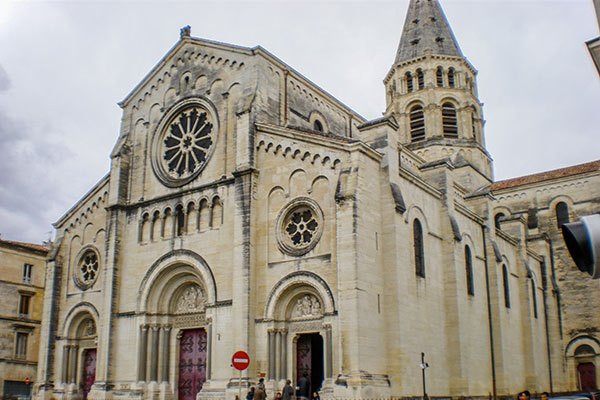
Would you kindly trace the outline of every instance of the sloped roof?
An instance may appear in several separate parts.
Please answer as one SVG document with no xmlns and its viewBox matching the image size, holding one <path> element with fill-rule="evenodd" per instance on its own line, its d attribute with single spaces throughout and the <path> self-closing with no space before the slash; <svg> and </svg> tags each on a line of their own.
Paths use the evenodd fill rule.
<svg viewBox="0 0 600 400">
<path fill-rule="evenodd" d="M 395 63 L 402 62 L 423 55 L 426 50 L 431 50 L 432 54 L 449 55 L 463 57 L 462 53 L 438 1 L 439 0 L 411 0 L 408 9 L 399 45 L 396 56 Z"/>
<path fill-rule="evenodd" d="M 596 171 L 600 170 L 600 160 L 553 170 L 530 175 L 504 180 L 493 183 L 490 188 L 491 191 L 497 191 L 509 188 L 546 181 L 554 179 L 577 175 Z"/>
<path fill-rule="evenodd" d="M 28 243 L 24 242 L 13 241 L 0 239 L 0 245 L 6 245 L 12 247 L 16 247 L 27 250 L 44 253 L 44 254 L 48 253 L 49 249 L 47 246 L 39 244 Z"/>
</svg>

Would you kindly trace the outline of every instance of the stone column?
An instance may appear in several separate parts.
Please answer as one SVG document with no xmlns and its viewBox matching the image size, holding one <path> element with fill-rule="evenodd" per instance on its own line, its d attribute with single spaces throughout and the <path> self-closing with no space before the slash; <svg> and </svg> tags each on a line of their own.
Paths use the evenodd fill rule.
<svg viewBox="0 0 600 400">
<path fill-rule="evenodd" d="M 140 325 L 140 339 L 138 349 L 138 360 L 137 381 L 146 381 L 146 369 L 147 349 L 148 325 Z"/>
<path fill-rule="evenodd" d="M 326 328 L 325 337 L 326 356 L 325 377 L 327 378 L 331 378 L 333 374 L 332 371 L 333 371 L 332 342 L 332 335 L 331 326 L 327 324 Z"/>
<path fill-rule="evenodd" d="M 171 326 L 164 326 L 162 329 L 162 347 L 161 370 L 161 382 L 168 382 L 169 378 L 169 370 L 170 348 L 170 336 Z"/>
<path fill-rule="evenodd" d="M 69 356 L 70 354 L 69 367 L 70 372 L 69 375 L 69 382 L 72 383 L 76 383 L 77 379 L 77 368 L 78 350 L 78 346 L 74 345 L 72 345 L 70 349 Z"/>
<path fill-rule="evenodd" d="M 211 379 L 212 361 L 211 363 L 212 357 L 212 326 L 210 318 L 208 321 L 209 324 L 207 328 L 207 360 L 206 379 L 209 380 Z"/>
<path fill-rule="evenodd" d="M 281 333 L 280 329 L 274 332 L 274 352 L 273 350 L 274 360 L 273 364 L 274 368 L 274 376 L 276 380 L 281 380 L 281 374 L 280 368 L 281 364 L 280 361 Z"/>
<path fill-rule="evenodd" d="M 159 352 L 158 344 L 159 344 L 158 338 L 159 334 L 159 326 L 155 325 L 151 327 L 151 336 L 150 343 L 151 341 L 150 356 L 150 381 L 157 381 L 158 358 Z"/>
<path fill-rule="evenodd" d="M 275 334 L 274 330 L 269 330 L 268 333 L 268 374 L 267 379 L 274 379 L 274 377 L 275 365 L 274 367 L 275 359 L 274 353 L 275 347 L 275 341 L 274 334 Z"/>
<path fill-rule="evenodd" d="M 283 329 L 279 331 L 280 340 L 279 355 L 279 379 L 287 379 L 287 373 L 286 369 L 287 365 L 286 366 L 287 360 L 286 354 L 287 346 L 286 348 L 287 338 L 287 330 Z"/>
<path fill-rule="evenodd" d="M 65 344 L 63 347 L 62 369 L 62 375 L 61 379 L 63 383 L 68 383 L 68 374 L 69 370 L 68 369 L 69 363 L 70 349 L 70 345 Z"/>
</svg>

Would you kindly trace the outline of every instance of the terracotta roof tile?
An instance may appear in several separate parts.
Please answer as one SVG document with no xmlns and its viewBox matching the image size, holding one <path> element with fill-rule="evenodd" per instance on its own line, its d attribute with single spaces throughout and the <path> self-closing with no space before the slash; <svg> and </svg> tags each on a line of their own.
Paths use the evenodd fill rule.
<svg viewBox="0 0 600 400">
<path fill-rule="evenodd" d="M 32 250 L 38 252 L 48 253 L 49 249 L 49 247 L 44 245 L 29 243 L 14 241 L 0 239 L 0 245 L 7 245 L 15 247 L 19 247 L 25 249 Z"/>
<path fill-rule="evenodd" d="M 490 190 L 495 191 L 544 181 L 586 173 L 600 170 L 600 160 L 595 161 L 568 167 L 549 171 L 510 179 L 495 182 L 491 185 Z"/>
</svg>

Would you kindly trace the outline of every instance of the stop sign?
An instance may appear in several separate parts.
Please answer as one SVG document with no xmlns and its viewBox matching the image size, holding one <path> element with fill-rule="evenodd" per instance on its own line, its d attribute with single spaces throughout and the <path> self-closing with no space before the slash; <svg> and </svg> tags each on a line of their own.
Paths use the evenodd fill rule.
<svg viewBox="0 0 600 400">
<path fill-rule="evenodd" d="M 241 371 L 246 369 L 249 365 L 250 360 L 248 355 L 246 352 L 242 351 L 239 351 L 235 352 L 232 358 L 232 365 L 237 369 Z"/>
</svg>

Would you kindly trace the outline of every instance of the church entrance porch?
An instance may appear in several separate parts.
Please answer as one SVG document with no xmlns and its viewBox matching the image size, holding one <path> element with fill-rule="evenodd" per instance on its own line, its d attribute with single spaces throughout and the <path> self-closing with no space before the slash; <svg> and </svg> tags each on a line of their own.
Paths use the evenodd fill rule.
<svg viewBox="0 0 600 400">
<path fill-rule="evenodd" d="M 91 388 L 95 381 L 96 369 L 96 356 L 97 352 L 96 349 L 88 349 L 84 351 L 83 358 L 83 366 L 82 385 L 83 399 L 86 400 L 91 389 Z"/>
<path fill-rule="evenodd" d="M 309 391 L 308 396 L 311 397 L 313 393 L 320 390 L 324 378 L 323 339 L 318 333 L 311 333 L 309 334 L 300 334 L 296 344 L 296 384 L 305 374 L 309 382 Z"/>
<path fill-rule="evenodd" d="M 180 342 L 180 346 L 178 392 L 178 398 L 181 400 L 195 400 L 197 394 L 201 389 L 206 379 L 207 353 L 207 334 L 205 329 L 190 329 L 183 331 Z"/>
</svg>

